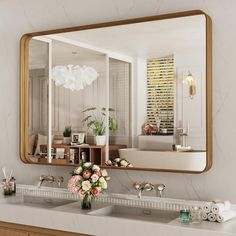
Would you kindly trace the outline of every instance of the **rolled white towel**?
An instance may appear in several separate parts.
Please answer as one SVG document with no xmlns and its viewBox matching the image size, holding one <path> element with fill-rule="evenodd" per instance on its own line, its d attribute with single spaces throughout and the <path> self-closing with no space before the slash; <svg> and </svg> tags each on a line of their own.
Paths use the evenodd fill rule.
<svg viewBox="0 0 236 236">
<path fill-rule="evenodd" d="M 208 218 L 208 213 L 203 212 L 202 215 L 202 220 L 207 220 Z"/>
<path fill-rule="evenodd" d="M 203 206 L 203 210 L 202 208 L 204 214 L 205 212 L 206 214 L 210 213 L 211 209 L 211 202 L 206 202 Z"/>
<path fill-rule="evenodd" d="M 229 220 L 235 217 L 236 217 L 236 212 L 232 210 L 227 210 L 229 211 L 225 211 L 221 213 L 216 215 L 216 218 L 217 222 L 221 223 Z"/>
<path fill-rule="evenodd" d="M 220 214 L 225 211 L 227 211 L 231 209 L 231 203 L 228 201 L 224 201 L 226 202 L 222 202 L 212 203 L 211 205 L 211 209 L 212 213 L 216 214 Z"/>
<path fill-rule="evenodd" d="M 211 222 L 215 222 L 217 219 L 216 214 L 212 213 L 209 213 L 208 216 L 208 220 Z"/>
</svg>

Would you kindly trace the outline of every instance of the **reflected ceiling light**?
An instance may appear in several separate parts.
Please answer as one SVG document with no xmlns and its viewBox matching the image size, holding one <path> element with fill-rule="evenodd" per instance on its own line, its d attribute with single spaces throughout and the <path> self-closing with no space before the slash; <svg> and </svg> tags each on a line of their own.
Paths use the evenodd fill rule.
<svg viewBox="0 0 236 236">
<path fill-rule="evenodd" d="M 99 75 L 95 69 L 91 67 L 87 66 L 71 65 L 61 65 L 53 67 L 52 72 L 52 80 L 55 81 L 55 85 L 58 86 L 62 86 L 73 91 L 77 91 L 85 89 L 86 86 L 90 85 L 97 79 Z"/>
<path fill-rule="evenodd" d="M 183 79 L 183 83 L 189 85 L 189 95 L 192 100 L 193 98 L 196 93 L 196 81 L 190 71 L 189 70 L 187 77 Z"/>
</svg>

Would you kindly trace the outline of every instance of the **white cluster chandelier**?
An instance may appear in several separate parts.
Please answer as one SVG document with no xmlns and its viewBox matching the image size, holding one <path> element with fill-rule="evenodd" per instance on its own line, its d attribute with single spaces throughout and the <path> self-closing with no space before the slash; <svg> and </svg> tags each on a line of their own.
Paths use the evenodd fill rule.
<svg viewBox="0 0 236 236">
<path fill-rule="evenodd" d="M 77 91 L 82 90 L 87 86 L 92 84 L 98 77 L 99 75 L 95 69 L 91 67 L 87 66 L 71 65 L 61 65 L 53 67 L 52 72 L 52 80 L 55 81 L 56 86 L 62 86 L 73 91 Z"/>
</svg>

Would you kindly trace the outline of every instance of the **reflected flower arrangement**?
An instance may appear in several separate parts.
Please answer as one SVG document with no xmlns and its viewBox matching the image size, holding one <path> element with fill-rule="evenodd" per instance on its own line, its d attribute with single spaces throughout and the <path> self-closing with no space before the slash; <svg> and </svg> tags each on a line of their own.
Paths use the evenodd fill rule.
<svg viewBox="0 0 236 236">
<path fill-rule="evenodd" d="M 127 159 L 123 158 L 116 158 L 112 160 L 107 160 L 105 164 L 108 166 L 119 167 L 133 167 L 133 166 Z"/>
</svg>

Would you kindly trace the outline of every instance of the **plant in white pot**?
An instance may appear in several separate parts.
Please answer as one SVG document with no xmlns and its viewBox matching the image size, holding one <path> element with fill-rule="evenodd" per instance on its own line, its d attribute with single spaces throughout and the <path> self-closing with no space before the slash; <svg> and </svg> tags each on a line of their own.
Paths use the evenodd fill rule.
<svg viewBox="0 0 236 236">
<path fill-rule="evenodd" d="M 86 117 L 81 121 L 86 124 L 87 124 L 87 126 L 91 131 L 94 136 L 95 136 L 96 140 L 96 145 L 105 145 L 106 141 L 105 130 L 106 132 L 106 108 L 103 108 L 99 109 L 95 107 L 91 107 L 93 108 L 88 108 L 83 111 L 84 114 L 86 114 Z M 117 130 L 118 126 L 116 119 L 110 116 L 109 117 L 109 130 L 113 132 L 114 132 Z M 109 108 L 109 112 L 113 112 L 114 110 L 115 109 Z"/>
</svg>

